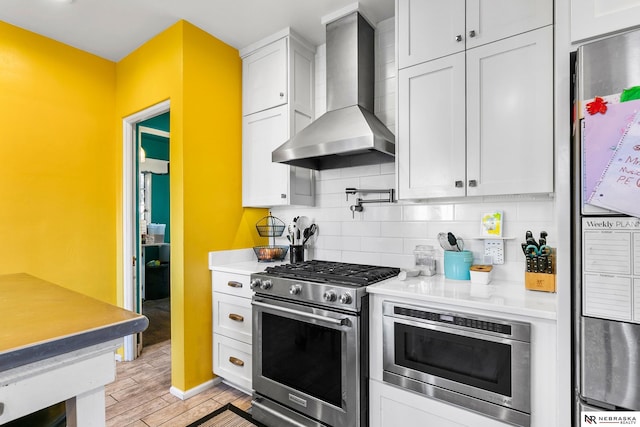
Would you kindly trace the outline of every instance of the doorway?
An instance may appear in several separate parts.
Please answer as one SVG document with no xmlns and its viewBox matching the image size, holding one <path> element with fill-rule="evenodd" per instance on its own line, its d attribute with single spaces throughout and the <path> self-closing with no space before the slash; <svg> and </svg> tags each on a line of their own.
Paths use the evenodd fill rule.
<svg viewBox="0 0 640 427">
<path fill-rule="evenodd" d="M 169 151 L 170 137 L 170 113 L 166 112 L 137 124 L 138 158 L 138 174 L 137 213 L 140 247 L 138 270 L 138 291 L 141 296 L 142 312 L 149 320 L 149 326 L 142 334 L 142 341 L 139 345 L 139 353 L 142 345 L 146 346 L 156 344 L 170 339 L 170 260 L 171 256 L 170 233 Z"/>
<path fill-rule="evenodd" d="M 138 313 L 143 313 L 144 291 L 144 280 L 143 276 L 146 272 L 146 264 L 143 259 L 146 249 L 143 249 L 143 232 L 145 231 L 145 246 L 147 239 L 149 229 L 150 223 L 141 223 L 141 208 L 140 201 L 141 193 L 140 176 L 139 172 L 140 156 L 146 153 L 141 150 L 141 143 L 138 137 L 140 125 L 157 117 L 169 113 L 171 103 L 167 100 L 123 119 L 123 209 L 122 213 L 123 223 L 122 229 L 123 253 L 123 302 L 124 308 Z M 124 361 L 134 360 L 139 354 L 142 349 L 143 341 L 143 333 L 124 337 Z M 168 159 L 167 161 L 167 189 L 168 187 Z M 164 235 L 169 236 L 169 231 L 165 228 Z M 156 259 L 152 260 L 161 262 L 159 253 Z M 169 226 L 168 213 L 165 227 Z M 147 225 L 146 230 L 140 225 Z M 169 260 L 170 256 L 162 255 Z M 144 177 L 141 182 L 146 183 Z"/>
</svg>

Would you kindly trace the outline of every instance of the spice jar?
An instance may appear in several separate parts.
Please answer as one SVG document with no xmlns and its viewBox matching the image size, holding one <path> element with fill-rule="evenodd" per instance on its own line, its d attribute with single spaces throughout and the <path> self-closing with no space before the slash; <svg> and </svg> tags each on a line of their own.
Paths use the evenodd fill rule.
<svg viewBox="0 0 640 427">
<path fill-rule="evenodd" d="M 415 261 L 415 267 L 420 270 L 420 274 L 427 276 L 432 276 L 436 274 L 436 269 L 435 254 L 433 246 L 427 245 L 417 245 L 414 251 Z"/>
</svg>

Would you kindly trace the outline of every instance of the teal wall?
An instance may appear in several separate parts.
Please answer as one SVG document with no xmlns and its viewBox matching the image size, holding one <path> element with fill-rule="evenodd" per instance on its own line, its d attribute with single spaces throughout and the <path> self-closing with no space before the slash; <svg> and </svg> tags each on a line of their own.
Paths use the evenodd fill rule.
<svg viewBox="0 0 640 427">
<path fill-rule="evenodd" d="M 165 235 L 165 242 L 170 242 L 170 205 L 169 174 L 163 175 L 152 174 L 152 184 L 151 182 L 152 194 L 151 219 L 153 223 L 166 224 Z M 141 144 L 148 158 L 152 158 L 156 159 L 169 161 L 169 139 L 155 135 L 143 134 Z M 169 122 L 170 116 L 170 112 L 168 112 L 141 122 L 137 125 L 169 132 L 170 128 Z"/>
</svg>

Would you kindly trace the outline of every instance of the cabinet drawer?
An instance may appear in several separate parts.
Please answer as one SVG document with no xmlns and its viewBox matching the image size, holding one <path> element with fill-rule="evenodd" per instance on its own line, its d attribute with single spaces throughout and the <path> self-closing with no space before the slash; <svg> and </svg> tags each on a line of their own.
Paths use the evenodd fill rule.
<svg viewBox="0 0 640 427">
<path fill-rule="evenodd" d="M 213 299 L 213 327 L 214 333 L 224 335 L 244 342 L 250 345 L 252 334 L 252 319 L 251 300 L 235 296 L 214 292 Z"/>
<path fill-rule="evenodd" d="M 247 392 L 251 392 L 252 388 L 252 350 L 251 345 L 226 337 L 216 333 L 214 337 L 213 365 L 214 373 L 229 382 L 237 386 Z"/>
<path fill-rule="evenodd" d="M 232 273 L 216 271 L 212 271 L 213 292 L 220 292 L 246 298 L 252 298 L 253 292 L 250 287 L 250 275 L 245 275 L 236 273 Z"/>
</svg>

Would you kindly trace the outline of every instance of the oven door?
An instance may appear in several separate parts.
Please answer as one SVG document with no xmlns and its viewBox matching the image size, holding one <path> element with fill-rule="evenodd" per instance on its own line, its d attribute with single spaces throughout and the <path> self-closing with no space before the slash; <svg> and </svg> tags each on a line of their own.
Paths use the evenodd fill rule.
<svg viewBox="0 0 640 427">
<path fill-rule="evenodd" d="M 357 406 L 361 396 L 361 379 L 360 360 L 362 348 L 359 338 L 360 320 L 359 316 L 263 297 L 255 296 L 253 300 L 253 387 L 257 394 L 287 407 L 323 423 L 333 426 L 359 426 L 361 414 Z M 296 419 L 294 414 L 285 418 Z"/>
<path fill-rule="evenodd" d="M 383 324 L 383 355 L 384 377 L 394 383 L 411 384 L 425 394 L 496 417 L 510 407 L 526 414 L 530 414 L 530 343 L 507 339 L 483 333 L 445 325 L 437 325 L 384 315 Z M 490 404 L 472 400 L 468 397 L 479 399 Z M 529 417 L 525 416 L 524 425 Z"/>
</svg>

